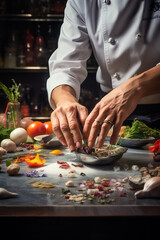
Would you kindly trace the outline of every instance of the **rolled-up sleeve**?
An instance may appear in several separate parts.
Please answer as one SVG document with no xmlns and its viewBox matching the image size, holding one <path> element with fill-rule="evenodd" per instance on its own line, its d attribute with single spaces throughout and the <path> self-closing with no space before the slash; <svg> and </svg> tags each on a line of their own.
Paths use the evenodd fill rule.
<svg viewBox="0 0 160 240">
<path fill-rule="evenodd" d="M 64 20 L 61 28 L 60 35 L 58 43 L 58 47 L 56 51 L 52 54 L 49 60 L 49 70 L 50 76 L 47 82 L 47 88 L 49 101 L 52 108 L 55 108 L 54 103 L 51 98 L 52 90 L 61 85 L 68 85 L 72 87 L 75 91 L 77 99 L 79 99 L 80 93 L 80 85 L 85 79 L 87 75 L 86 63 L 91 54 L 91 48 L 87 30 L 85 22 L 85 15 L 83 6 L 83 2 L 74 0 L 68 0 L 65 11 Z"/>
</svg>

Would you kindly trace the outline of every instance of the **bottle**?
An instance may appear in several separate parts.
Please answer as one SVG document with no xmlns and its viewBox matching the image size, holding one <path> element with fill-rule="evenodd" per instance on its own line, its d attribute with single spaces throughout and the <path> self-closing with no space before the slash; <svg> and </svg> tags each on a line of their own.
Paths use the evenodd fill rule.
<svg viewBox="0 0 160 240">
<path fill-rule="evenodd" d="M 12 68 L 16 67 L 17 58 L 16 53 L 17 55 L 17 35 L 15 31 L 13 30 L 12 30 L 8 32 L 8 35 L 7 44 L 5 48 L 4 66 L 4 67 L 8 68 Z"/>
<path fill-rule="evenodd" d="M 34 52 L 33 48 L 34 38 L 32 34 L 31 34 L 29 29 L 28 28 L 25 32 L 24 46 L 25 52 L 25 58 L 26 66 L 35 66 Z"/>
<path fill-rule="evenodd" d="M 20 45 L 19 50 L 18 48 L 17 61 L 17 66 L 20 67 L 25 67 L 26 66 L 25 57 L 24 48 L 23 50 L 23 45 Z"/>
<path fill-rule="evenodd" d="M 27 103 L 26 98 L 26 89 L 23 87 L 21 91 L 21 102 L 20 100 L 21 105 L 20 109 L 21 113 L 22 116 L 26 117 L 30 115 L 30 111 L 29 106 Z"/>
<path fill-rule="evenodd" d="M 42 35 L 41 30 L 41 26 L 39 25 L 37 25 L 36 41 L 35 46 L 35 57 L 36 65 L 41 67 L 42 66 L 46 66 L 46 49 L 45 45 L 44 38 Z"/>
<path fill-rule="evenodd" d="M 56 38 L 54 33 L 53 30 L 52 26 L 50 23 L 48 27 L 47 40 L 46 39 L 47 47 L 47 57 L 48 59 L 55 50 L 56 50 L 57 46 L 57 38 Z"/>
</svg>

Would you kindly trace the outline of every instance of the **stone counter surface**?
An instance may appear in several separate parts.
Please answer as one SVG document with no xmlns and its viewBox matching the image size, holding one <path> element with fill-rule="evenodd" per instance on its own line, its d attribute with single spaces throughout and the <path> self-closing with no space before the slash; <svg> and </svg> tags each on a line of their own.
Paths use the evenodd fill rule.
<svg viewBox="0 0 160 240">
<path fill-rule="evenodd" d="M 120 190 L 111 193 L 109 199 L 114 199 L 114 201 L 109 204 L 100 204 L 96 199 L 91 203 L 87 198 L 83 204 L 67 200 L 62 192 L 62 188 L 67 189 L 65 185 L 66 181 L 70 180 L 74 181 L 75 186 L 70 189 L 71 194 L 79 194 L 83 192 L 78 191 L 80 183 L 86 180 L 91 180 L 98 176 L 102 178 L 115 179 L 122 179 L 131 175 L 139 174 L 139 172 L 132 170 L 132 165 L 138 165 L 139 167 L 146 166 L 152 161 L 152 155 L 148 150 L 134 149 L 128 149 L 126 153 L 124 153 L 123 157 L 114 164 L 102 166 L 97 166 L 85 165 L 81 168 L 72 166 L 71 164 L 75 162 L 81 162 L 76 160 L 76 154 L 71 152 L 67 149 L 62 149 L 65 155 L 57 156 L 49 154 L 50 150 L 47 149 L 45 153 L 46 155 L 45 159 L 47 160 L 44 166 L 36 169 L 41 173 L 47 174 L 47 177 L 38 177 L 32 182 L 42 181 L 53 182 L 55 188 L 35 188 L 31 186 L 31 182 L 28 182 L 31 178 L 24 175 L 24 173 L 34 170 L 33 168 L 29 168 L 25 162 L 19 164 L 21 168 L 19 174 L 16 176 L 8 176 L 6 170 L 5 161 L 2 162 L 3 166 L 2 171 L 0 174 L 0 187 L 6 188 L 8 191 L 15 192 L 19 194 L 18 198 L 0 199 L 0 216 L 23 216 L 38 217 L 36 216 L 55 217 L 73 217 L 77 216 L 84 217 L 129 216 L 160 216 L 160 199 L 135 199 L 134 195 L 135 191 L 131 190 L 129 184 L 125 183 L 124 191 L 126 192 L 126 196 L 120 198 Z M 69 163 L 71 167 L 71 169 L 61 169 L 57 163 L 57 161 L 65 161 Z M 73 168 L 76 172 L 76 178 L 69 178 L 68 173 Z M 120 167 L 120 171 L 114 171 L 117 170 L 116 166 Z M 81 172 L 85 173 L 85 177 L 80 175 Z"/>
</svg>

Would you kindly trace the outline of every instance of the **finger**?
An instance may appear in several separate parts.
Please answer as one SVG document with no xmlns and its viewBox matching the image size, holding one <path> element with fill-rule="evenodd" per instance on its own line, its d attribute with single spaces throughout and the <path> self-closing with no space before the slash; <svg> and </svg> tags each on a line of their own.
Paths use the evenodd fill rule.
<svg viewBox="0 0 160 240">
<path fill-rule="evenodd" d="M 110 140 L 110 144 L 114 144 L 113 145 L 116 143 L 118 136 L 120 130 L 124 120 L 123 119 L 122 117 L 118 117 L 118 115 L 113 128 L 113 132 Z"/>
<path fill-rule="evenodd" d="M 75 145 L 70 129 L 66 115 L 63 111 L 64 110 L 58 109 L 56 112 L 57 117 L 59 120 L 60 124 L 60 128 L 63 135 L 67 144 L 67 145 L 71 151 L 75 150 Z"/>
<path fill-rule="evenodd" d="M 68 120 L 70 130 L 73 135 L 74 141 L 76 143 L 76 147 L 78 147 L 78 148 L 82 146 L 82 138 L 79 126 L 79 122 L 77 118 L 77 108 L 71 106 L 67 112 L 66 111 L 66 116 Z"/>
<path fill-rule="evenodd" d="M 97 137 L 99 133 L 101 128 L 101 124 L 102 124 L 107 115 L 107 112 L 101 112 L 96 118 L 93 123 L 91 127 L 91 128 L 88 139 L 88 145 L 89 147 L 93 147 L 95 143 Z"/>
<path fill-rule="evenodd" d="M 81 107 L 77 107 L 77 112 L 78 110 L 77 115 L 79 116 L 77 116 L 82 126 L 84 126 L 86 119 L 88 116 L 88 112 L 87 108 L 83 107 L 85 106 L 79 106 Z"/>
<path fill-rule="evenodd" d="M 63 145 L 67 145 L 67 143 L 62 133 L 60 128 L 60 124 L 58 119 L 56 115 L 57 114 L 52 113 L 51 115 L 51 119 L 53 130 L 53 131 L 61 143 Z"/>
<path fill-rule="evenodd" d="M 88 146 L 91 148 L 94 146 L 96 139 L 101 127 L 100 121 L 97 119 L 93 122 L 88 139 Z"/>
<path fill-rule="evenodd" d="M 99 109 L 97 108 L 97 104 L 94 109 L 92 111 L 88 116 L 86 119 L 83 130 L 83 135 L 85 139 L 88 139 L 92 125 L 94 121 L 98 115 L 99 113 Z"/>
<path fill-rule="evenodd" d="M 99 147 L 99 148 L 103 146 L 105 140 L 108 133 L 108 132 L 112 126 L 112 122 L 114 121 L 114 116 L 110 115 L 108 115 L 107 118 L 109 120 L 107 123 L 107 121 L 102 123 L 101 128 L 97 142 L 97 147 Z M 110 122 L 111 120 L 111 124 Z"/>
</svg>

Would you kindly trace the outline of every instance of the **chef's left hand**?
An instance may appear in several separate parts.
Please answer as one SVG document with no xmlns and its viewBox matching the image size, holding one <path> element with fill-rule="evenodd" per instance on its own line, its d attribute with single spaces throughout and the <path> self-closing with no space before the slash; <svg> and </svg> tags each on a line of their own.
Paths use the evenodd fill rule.
<svg viewBox="0 0 160 240">
<path fill-rule="evenodd" d="M 118 87 L 113 90 L 108 94 L 104 97 L 101 100 L 94 108 L 87 118 L 84 125 L 83 133 L 85 139 L 88 139 L 88 147 L 94 147 L 97 138 L 96 147 L 102 147 L 108 132 L 111 127 L 113 122 L 113 133 L 110 140 L 110 144 L 115 144 L 121 127 L 125 119 L 133 112 L 137 105 L 141 97 L 141 93 L 136 85 L 135 77 L 130 79 Z M 99 135 L 98 139 L 97 139 L 98 133 Z"/>
</svg>

